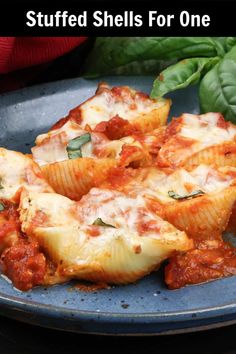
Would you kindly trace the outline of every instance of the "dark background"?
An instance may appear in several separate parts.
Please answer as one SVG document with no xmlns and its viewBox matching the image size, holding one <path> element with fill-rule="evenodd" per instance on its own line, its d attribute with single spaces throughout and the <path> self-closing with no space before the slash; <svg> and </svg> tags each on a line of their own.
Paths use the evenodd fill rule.
<svg viewBox="0 0 236 354">
<path fill-rule="evenodd" d="M 123 337 L 84 335 L 73 333 L 62 332 L 31 326 L 1 317 L 0 318 L 0 353 L 3 354 L 63 354 L 93 353 L 109 354 L 113 353 L 148 354 L 172 354 L 176 353 L 185 354 L 231 354 L 236 353 L 236 325 L 218 329 L 201 332 L 187 334 L 150 337 Z"/>
</svg>

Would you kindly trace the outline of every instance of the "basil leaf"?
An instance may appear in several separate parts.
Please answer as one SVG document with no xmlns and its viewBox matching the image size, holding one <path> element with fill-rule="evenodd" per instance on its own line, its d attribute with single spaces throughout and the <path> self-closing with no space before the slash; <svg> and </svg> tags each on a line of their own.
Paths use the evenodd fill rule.
<svg viewBox="0 0 236 354">
<path fill-rule="evenodd" d="M 196 190 L 198 191 L 195 191 L 191 193 L 184 196 L 181 196 L 173 191 L 168 191 L 168 193 L 169 197 L 170 197 L 177 200 L 191 199 L 205 194 L 206 193 L 200 190 Z"/>
<path fill-rule="evenodd" d="M 231 49 L 231 50 L 227 52 L 223 59 L 231 59 L 235 60 L 236 58 L 236 45 L 234 45 Z"/>
<path fill-rule="evenodd" d="M 236 43 L 236 37 L 213 37 L 214 40 L 220 44 L 223 48 L 225 52 L 228 52 Z"/>
<path fill-rule="evenodd" d="M 71 140 L 68 144 L 66 149 L 68 154 L 69 159 L 74 159 L 80 157 L 82 157 L 81 147 L 85 144 L 91 141 L 91 137 L 90 133 L 87 133 L 83 135 L 75 138 Z"/>
<path fill-rule="evenodd" d="M 229 51 L 233 48 L 232 47 L 236 45 L 236 37 L 226 37 L 225 46 L 226 46 L 226 50 Z"/>
<path fill-rule="evenodd" d="M 106 227 L 110 227 L 115 228 L 115 226 L 108 224 L 104 223 L 102 219 L 101 218 L 97 218 L 93 223 L 92 225 L 102 226 Z"/>
<path fill-rule="evenodd" d="M 168 68 L 161 72 L 155 81 L 154 80 L 151 96 L 153 98 L 161 97 L 167 93 L 174 91 L 178 89 L 182 89 L 190 85 L 198 83 L 201 78 L 204 74 L 218 63 L 220 59 L 219 57 L 215 57 L 211 58 L 193 58 L 185 59 L 181 61 L 174 65 L 169 66 Z"/>
<path fill-rule="evenodd" d="M 216 66 L 205 75 L 200 84 L 199 92 L 199 96 L 201 112 L 221 112 L 227 120 L 230 120 L 234 123 L 236 123 L 236 46 L 234 46 Z"/>
<path fill-rule="evenodd" d="M 223 56 L 225 53 L 224 49 L 220 42 L 210 37 L 98 37 L 85 65 L 85 76 L 91 78 L 106 74 L 110 74 L 113 70 L 130 63 L 137 61 L 141 62 L 152 59 L 157 60 L 178 60 L 193 57 L 208 57 Z"/>
<path fill-rule="evenodd" d="M 164 61 L 162 60 L 148 59 L 150 60 L 139 61 L 137 60 L 118 67 L 111 70 L 109 74 L 114 75 L 126 75 L 130 76 L 135 75 L 150 75 L 150 74 L 154 75 L 164 69 L 169 65 L 173 64 L 176 60 L 168 60 Z"/>
<path fill-rule="evenodd" d="M 5 210 L 5 208 L 4 204 L 0 202 L 0 212 Z"/>
</svg>

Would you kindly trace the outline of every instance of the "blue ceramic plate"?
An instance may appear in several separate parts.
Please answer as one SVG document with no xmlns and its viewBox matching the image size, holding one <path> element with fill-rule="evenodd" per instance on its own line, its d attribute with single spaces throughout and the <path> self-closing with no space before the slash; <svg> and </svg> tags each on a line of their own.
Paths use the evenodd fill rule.
<svg viewBox="0 0 236 354">
<path fill-rule="evenodd" d="M 24 293 L 14 289 L 4 278 L 0 278 L 0 314 L 25 322 L 59 329 L 86 333 L 139 335 L 175 333 L 186 331 L 216 327 L 236 322 L 236 277 L 229 278 L 173 291 L 167 290 L 163 282 L 163 273 L 159 271 L 133 285 L 114 287 L 110 289 L 87 293 L 77 290 L 73 282 L 48 288 L 39 287 L 29 292 Z M 0 145 L 25 152 L 29 152 L 30 147 L 39 133 L 43 132 L 57 120 L 65 115 L 68 110 L 92 95 L 98 82 L 79 79 L 73 79 L 30 88 L 0 96 Z M 173 103 L 171 115 L 178 115 L 184 112 L 198 113 L 198 101 L 196 88 L 192 88 L 172 94 Z M 150 93 L 152 78 L 133 77 L 123 78 L 103 78 L 113 85 L 126 84 Z"/>
</svg>

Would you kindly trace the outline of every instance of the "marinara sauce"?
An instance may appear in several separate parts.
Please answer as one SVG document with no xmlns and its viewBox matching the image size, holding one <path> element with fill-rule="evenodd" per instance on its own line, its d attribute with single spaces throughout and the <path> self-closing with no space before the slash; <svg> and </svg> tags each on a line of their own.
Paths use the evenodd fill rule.
<svg viewBox="0 0 236 354">
<path fill-rule="evenodd" d="M 175 255 L 169 259 L 169 263 L 165 269 L 165 282 L 170 289 L 176 289 L 187 285 L 196 284 L 220 278 L 236 274 L 236 249 L 231 246 L 226 242 L 217 240 L 213 240 L 211 241 L 204 241 L 199 244 L 198 247 L 185 253 L 180 253 Z"/>
</svg>

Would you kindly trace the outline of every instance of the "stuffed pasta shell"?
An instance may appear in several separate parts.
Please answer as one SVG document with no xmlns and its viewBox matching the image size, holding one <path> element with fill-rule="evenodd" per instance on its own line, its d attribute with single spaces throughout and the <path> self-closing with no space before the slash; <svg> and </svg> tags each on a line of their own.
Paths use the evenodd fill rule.
<svg viewBox="0 0 236 354">
<path fill-rule="evenodd" d="M 58 194 L 28 193 L 22 196 L 20 207 L 20 217 L 22 224 L 22 230 L 32 239 L 36 240 L 44 251 L 57 266 L 57 274 L 61 274 L 62 277 L 83 279 L 95 282 L 105 282 L 113 284 L 123 284 L 133 282 L 154 270 L 158 268 L 161 262 L 177 250 L 186 250 L 192 248 L 192 243 L 183 231 L 180 231 L 148 209 L 145 201 L 142 197 L 130 198 L 119 192 L 94 188 L 78 202 L 74 202 Z"/>
<path fill-rule="evenodd" d="M 40 169 L 34 161 L 21 153 L 0 148 L 0 254 L 6 248 L 16 243 L 21 236 L 21 228 L 19 220 L 18 205 L 21 192 L 23 188 L 34 191 L 43 192 L 53 192 L 53 190 L 44 178 Z"/>
<path fill-rule="evenodd" d="M 33 159 L 40 165 L 44 175 L 56 192 L 77 200 L 78 200 L 93 187 L 100 184 L 105 178 L 110 168 L 117 165 L 122 166 L 127 166 L 129 165 L 134 167 L 150 165 L 153 159 L 152 155 L 154 147 L 158 146 L 158 141 L 161 140 L 161 132 L 157 131 L 144 137 L 143 133 L 136 136 L 129 136 L 116 140 L 110 140 L 102 133 L 83 130 L 78 124 L 72 121 L 68 121 L 61 127 L 48 132 L 37 137 L 36 144 L 32 149 Z"/>
<path fill-rule="evenodd" d="M 158 133 L 153 133 L 153 139 L 150 137 L 145 138 L 132 136 L 126 137 L 116 140 L 110 140 L 102 133 L 88 131 L 83 129 L 76 123 L 72 121 L 69 121 L 61 127 L 48 132 L 48 133 L 39 135 L 36 139 L 36 144 L 32 149 L 33 159 L 41 166 L 53 163 L 78 158 L 91 158 L 95 159 L 112 158 L 116 160 L 118 165 L 126 166 L 132 163 L 136 165 L 136 166 L 145 165 L 150 158 L 148 149 L 152 150 L 153 145 L 160 139 Z M 150 144 L 146 147 L 145 142 Z"/>
<path fill-rule="evenodd" d="M 167 119 L 170 107 L 170 100 L 164 99 L 155 100 L 150 98 L 147 94 L 140 92 L 126 86 L 111 87 L 105 83 L 101 83 L 98 87 L 95 95 L 79 105 L 79 106 L 71 110 L 68 116 L 55 125 L 56 128 L 67 121 L 70 120 L 77 122 L 83 129 L 88 126 L 93 130 L 103 132 L 111 139 L 117 139 L 129 135 L 133 132 L 147 132 L 157 128 L 166 124 Z"/>
<path fill-rule="evenodd" d="M 8 200 L 13 200 L 17 199 L 18 195 L 18 191 L 23 187 L 33 191 L 44 192 L 53 192 L 53 190 L 49 184 L 46 181 L 38 165 L 33 160 L 22 153 L 0 148 L 0 198 Z"/>
<path fill-rule="evenodd" d="M 186 114 L 186 113 L 178 118 L 174 118 L 168 126 L 166 130 L 165 142 L 159 151 L 157 161 L 159 167 L 169 167 L 174 168 L 184 166 L 187 168 L 201 164 L 210 164 L 214 163 L 218 166 L 236 166 L 236 126 L 230 122 L 226 122 L 220 113 L 208 113 L 201 115 Z"/>
<path fill-rule="evenodd" d="M 197 238 L 204 238 L 206 234 L 216 235 L 220 234 L 226 229 L 236 198 L 236 168 L 232 167 L 224 167 L 218 168 L 206 165 L 200 165 L 191 171 L 181 168 L 175 170 L 175 171 L 159 169 L 153 167 L 141 169 L 134 171 L 121 170 L 120 174 L 115 170 L 105 184 L 108 188 L 115 188 L 132 196 L 141 195 L 149 201 L 149 205 L 157 214 L 177 227 L 178 229 L 183 230 L 192 237 Z"/>
</svg>

